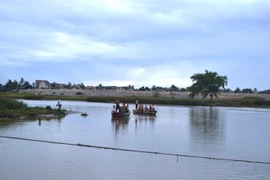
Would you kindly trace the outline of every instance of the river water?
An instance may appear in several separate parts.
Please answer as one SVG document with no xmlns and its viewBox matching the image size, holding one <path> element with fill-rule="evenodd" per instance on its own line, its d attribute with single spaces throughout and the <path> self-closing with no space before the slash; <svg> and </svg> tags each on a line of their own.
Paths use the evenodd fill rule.
<svg viewBox="0 0 270 180">
<path fill-rule="evenodd" d="M 42 120 L 40 124 L 37 120 L 0 120 L 0 135 L 70 143 L 75 143 L 120 148 L 191 155 L 218 158 L 240 159 L 254 161 L 270 162 L 270 109 L 210 107 L 180 106 L 172 106 L 156 105 L 157 113 L 156 117 L 132 115 L 127 119 L 112 120 L 110 113 L 113 104 L 107 103 L 99 103 L 63 101 L 63 108 L 68 110 L 85 112 L 90 116 L 84 117 L 79 114 L 70 114 L 62 119 Z M 169 156 L 152 154 L 125 152 L 120 151 L 34 142 L 0 138 L 0 180 L 27 180 L 32 179 L 47 180 L 74 179 L 117 180 L 121 179 L 130 180 L 137 179 L 144 180 L 184 179 L 188 180 L 203 179 L 207 180 L 218 179 L 230 179 L 245 180 L 270 179 L 270 165 L 216 160 Z M 30 106 L 49 106 L 56 107 L 56 101 L 40 101 L 22 100 Z M 134 104 L 130 104 L 130 109 L 134 108 Z"/>
</svg>

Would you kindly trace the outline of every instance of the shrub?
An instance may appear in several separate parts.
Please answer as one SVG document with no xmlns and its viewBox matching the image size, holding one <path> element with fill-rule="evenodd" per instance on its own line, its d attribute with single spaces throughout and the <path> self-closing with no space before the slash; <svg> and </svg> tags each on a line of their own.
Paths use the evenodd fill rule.
<svg viewBox="0 0 270 180">
<path fill-rule="evenodd" d="M 52 110 L 51 106 L 46 106 L 46 108 L 44 109 L 51 110 Z"/>
<path fill-rule="evenodd" d="M 156 98 L 161 96 L 159 92 L 154 92 L 153 98 L 154 96 Z"/>
<path fill-rule="evenodd" d="M 80 92 L 76 92 L 76 95 L 82 95 L 84 93 Z"/>
</svg>

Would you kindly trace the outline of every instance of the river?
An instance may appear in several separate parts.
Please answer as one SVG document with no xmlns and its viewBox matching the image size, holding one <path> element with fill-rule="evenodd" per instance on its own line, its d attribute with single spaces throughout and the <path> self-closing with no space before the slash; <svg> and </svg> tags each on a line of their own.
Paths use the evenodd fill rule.
<svg viewBox="0 0 270 180">
<path fill-rule="evenodd" d="M 79 114 L 71 114 L 61 119 L 42 120 L 40 124 L 38 120 L 0 120 L 0 135 L 77 144 L 82 144 L 149 151 L 157 152 L 218 158 L 236 159 L 255 161 L 270 162 L 270 109 L 248 108 L 210 107 L 156 105 L 157 113 L 156 117 L 139 116 L 131 114 L 130 118 L 122 120 L 112 120 L 110 113 L 113 104 L 70 101 L 63 101 L 63 108 L 68 110 L 85 112 L 89 115 L 85 118 Z M 130 180 L 149 180 L 180 179 L 191 180 L 203 179 L 207 180 L 218 179 L 235 179 L 239 180 L 254 179 L 270 179 L 270 164 L 251 163 L 183 157 L 169 156 L 154 154 L 127 152 L 112 150 L 44 143 L 0 138 L 0 180 L 27 180 L 32 179 L 47 180 L 74 179 L 117 180 L 121 179 Z M 56 107 L 56 101 L 43 101 L 21 100 L 31 106 L 47 106 Z M 136 105 L 130 104 L 131 110 Z"/>
</svg>

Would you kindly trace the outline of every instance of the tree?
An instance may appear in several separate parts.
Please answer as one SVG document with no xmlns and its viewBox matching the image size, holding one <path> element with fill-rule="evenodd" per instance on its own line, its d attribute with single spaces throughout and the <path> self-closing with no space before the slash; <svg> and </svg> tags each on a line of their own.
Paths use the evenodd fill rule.
<svg viewBox="0 0 270 180">
<path fill-rule="evenodd" d="M 24 78 L 21 78 L 19 82 L 19 87 L 22 88 L 22 87 L 25 82 Z"/>
<path fill-rule="evenodd" d="M 253 93 L 253 90 L 249 88 L 246 88 L 241 91 L 244 93 Z"/>
<path fill-rule="evenodd" d="M 0 92 L 5 91 L 5 87 L 0 83 Z"/>
<path fill-rule="evenodd" d="M 70 89 L 72 89 L 72 85 L 70 81 L 68 84 L 69 85 L 65 85 L 65 88 Z"/>
<path fill-rule="evenodd" d="M 152 90 L 148 87 L 145 87 L 144 89 L 145 91 L 149 91 Z"/>
<path fill-rule="evenodd" d="M 80 87 L 81 89 L 85 89 L 86 88 L 84 84 L 82 83 L 81 82 Z"/>
<path fill-rule="evenodd" d="M 233 91 L 229 88 L 225 89 L 227 88 L 224 88 L 224 89 L 219 92 L 231 93 Z"/>
<path fill-rule="evenodd" d="M 184 88 L 180 88 L 180 92 L 185 92 L 187 90 Z"/>
<path fill-rule="evenodd" d="M 11 91 L 17 89 L 18 87 L 18 82 L 15 80 L 13 81 L 9 79 L 7 83 L 6 82 L 5 87 L 7 91 Z"/>
<path fill-rule="evenodd" d="M 143 86 L 138 89 L 140 91 L 145 91 L 145 87 Z"/>
<path fill-rule="evenodd" d="M 258 89 L 256 88 L 254 88 L 253 91 L 254 93 L 258 93 Z"/>
<path fill-rule="evenodd" d="M 171 90 L 174 91 L 178 91 L 178 89 L 174 84 L 172 85 L 171 86 Z"/>
<path fill-rule="evenodd" d="M 22 86 L 23 89 L 32 89 L 33 88 L 28 81 L 24 81 L 23 85 Z"/>
<path fill-rule="evenodd" d="M 210 95 L 212 101 L 213 96 L 216 96 L 217 98 L 217 94 L 219 90 L 220 87 L 224 88 L 227 84 L 227 76 L 220 76 L 215 72 L 213 72 L 205 70 L 205 73 L 203 74 L 198 73 L 191 76 L 192 82 L 195 82 L 189 88 L 190 92 L 191 90 L 190 97 L 194 98 L 196 94 L 204 96 L 202 97 L 205 98 L 209 95 Z"/>
<path fill-rule="evenodd" d="M 51 89 L 55 89 L 56 87 L 56 82 L 53 82 L 51 85 Z"/>
<path fill-rule="evenodd" d="M 234 93 L 241 93 L 241 90 L 238 86 L 234 91 Z"/>
</svg>

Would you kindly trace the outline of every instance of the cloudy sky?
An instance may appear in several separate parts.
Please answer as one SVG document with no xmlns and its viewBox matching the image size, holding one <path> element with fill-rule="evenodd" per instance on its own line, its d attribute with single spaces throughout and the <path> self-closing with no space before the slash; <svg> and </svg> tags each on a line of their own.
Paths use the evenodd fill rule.
<svg viewBox="0 0 270 180">
<path fill-rule="evenodd" d="M 202 73 L 206 70 L 214 71 L 221 75 L 228 75 L 228 88 L 256 88 L 260 90 L 270 89 L 270 0 L 0 0 L 0 83 L 5 84 L 9 79 L 18 80 L 22 77 L 31 83 L 37 80 L 47 80 L 51 82 L 66 83 L 82 83 L 96 86 L 101 83 L 103 85 L 133 85 L 137 88 L 144 86 L 152 87 L 153 85 L 167 87 L 173 84 L 179 87 L 186 87 L 192 84 L 190 76 L 196 73 Z"/>
</svg>

